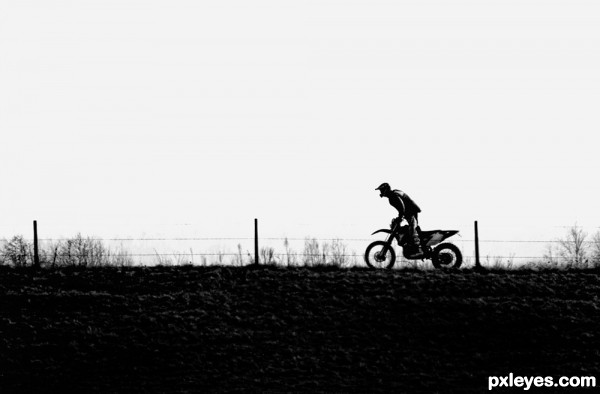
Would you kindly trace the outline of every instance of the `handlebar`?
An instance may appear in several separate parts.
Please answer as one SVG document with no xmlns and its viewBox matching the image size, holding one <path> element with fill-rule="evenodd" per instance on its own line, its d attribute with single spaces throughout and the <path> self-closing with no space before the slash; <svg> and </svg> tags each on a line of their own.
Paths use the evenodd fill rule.
<svg viewBox="0 0 600 394">
<path fill-rule="evenodd" d="M 397 222 L 399 225 L 402 222 L 403 218 L 402 216 L 398 216 L 393 219 L 392 220 L 390 224 L 390 228 L 393 229 Z"/>
</svg>

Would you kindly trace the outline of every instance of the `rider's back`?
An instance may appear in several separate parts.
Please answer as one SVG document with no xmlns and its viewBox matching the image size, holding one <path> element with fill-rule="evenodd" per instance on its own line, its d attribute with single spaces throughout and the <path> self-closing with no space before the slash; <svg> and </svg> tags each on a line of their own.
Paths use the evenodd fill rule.
<svg viewBox="0 0 600 394">
<path fill-rule="evenodd" d="M 390 198 L 390 204 L 400 211 L 403 211 L 405 216 L 412 216 L 422 211 L 421 210 L 420 207 L 404 192 L 398 189 L 394 189 L 393 192 L 397 199 L 393 198 Z M 396 205 L 402 204 L 402 210 Z"/>
</svg>

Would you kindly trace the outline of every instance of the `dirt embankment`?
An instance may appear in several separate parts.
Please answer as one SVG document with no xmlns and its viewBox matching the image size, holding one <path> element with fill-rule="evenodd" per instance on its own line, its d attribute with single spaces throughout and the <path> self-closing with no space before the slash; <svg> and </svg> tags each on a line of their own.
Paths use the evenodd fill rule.
<svg viewBox="0 0 600 394">
<path fill-rule="evenodd" d="M 330 269 L 242 268 L 202 267 L 62 269 L 37 272 L 0 267 L 0 386 L 3 392 L 138 392 L 274 391 L 281 392 L 485 392 L 489 375 L 600 376 L 600 271 L 505 272 L 481 274 L 469 271 L 450 273 L 426 271 L 383 271 Z"/>
</svg>

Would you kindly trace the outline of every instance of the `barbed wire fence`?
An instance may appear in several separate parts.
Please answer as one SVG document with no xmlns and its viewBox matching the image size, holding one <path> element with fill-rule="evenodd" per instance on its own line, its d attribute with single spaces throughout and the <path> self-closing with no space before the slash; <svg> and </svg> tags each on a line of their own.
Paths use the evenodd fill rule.
<svg viewBox="0 0 600 394">
<path fill-rule="evenodd" d="M 18 236 L 10 240 L 0 241 L 0 264 L 10 264 L 18 266 L 31 266 L 80 265 L 86 266 L 101 265 L 225 265 L 240 266 L 254 264 L 269 264 L 293 266 L 312 265 L 365 266 L 363 253 L 348 245 L 357 245 L 363 249 L 376 238 L 274 237 L 258 237 L 257 222 L 255 222 L 255 237 L 90 237 L 77 236 L 69 238 L 38 238 L 37 221 L 34 221 L 33 239 Z M 465 261 L 462 266 L 503 267 L 518 266 L 525 263 L 556 265 L 560 263 L 561 257 L 558 253 L 552 254 L 553 246 L 559 246 L 566 241 L 558 239 L 524 240 L 478 239 L 476 227 L 475 238 L 461 238 L 448 241 L 460 245 Z M 547 246 L 549 253 L 538 255 L 531 254 L 519 255 L 512 253 L 505 254 L 487 253 L 485 246 L 491 244 L 542 244 Z M 156 243 L 167 243 L 180 242 L 194 243 L 203 242 L 226 242 L 229 247 L 213 251 L 199 252 L 190 247 L 188 251 L 165 251 L 156 249 Z M 598 254 L 590 257 L 595 265 L 600 255 L 600 236 L 591 240 L 580 240 L 582 247 L 592 249 L 596 247 Z M 399 260 L 397 267 L 407 266 L 426 267 L 421 263 L 404 259 L 401 253 L 397 253 Z M 144 243 L 143 247 L 137 246 L 135 252 L 125 247 L 123 243 L 136 243 Z M 283 251 L 274 248 L 274 241 L 284 246 Z M 478 253 L 479 245 L 484 246 L 482 257 Z M 107 242 L 121 244 L 115 247 L 106 246 Z M 292 243 L 300 244 L 300 249 L 291 247 Z M 554 226 L 564 228 L 571 228 L 574 226 Z"/>
</svg>

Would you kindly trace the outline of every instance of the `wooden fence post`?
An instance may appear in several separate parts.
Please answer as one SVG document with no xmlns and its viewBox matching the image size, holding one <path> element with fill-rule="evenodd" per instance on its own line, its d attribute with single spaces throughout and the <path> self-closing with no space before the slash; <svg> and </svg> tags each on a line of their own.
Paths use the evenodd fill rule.
<svg viewBox="0 0 600 394">
<path fill-rule="evenodd" d="M 478 226 L 478 222 L 476 221 L 474 222 L 475 244 L 475 268 L 478 270 L 482 269 L 482 267 L 480 263 L 479 252 L 479 247 Z"/>
<path fill-rule="evenodd" d="M 38 238 L 37 225 L 37 221 L 35 220 L 33 221 L 34 239 L 34 267 L 37 269 L 41 268 L 40 267 L 39 252 L 38 245 Z"/>
<path fill-rule="evenodd" d="M 256 217 L 254 221 L 255 227 L 255 265 L 259 265 L 259 255 L 258 236 L 258 221 Z"/>
</svg>

